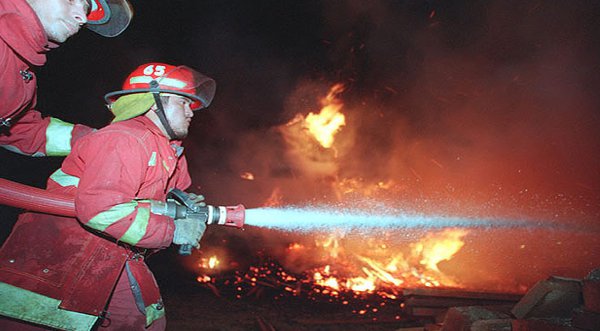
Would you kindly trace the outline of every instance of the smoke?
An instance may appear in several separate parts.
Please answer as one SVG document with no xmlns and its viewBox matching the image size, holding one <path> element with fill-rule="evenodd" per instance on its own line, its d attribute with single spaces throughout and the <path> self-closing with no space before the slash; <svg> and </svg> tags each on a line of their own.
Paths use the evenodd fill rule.
<svg viewBox="0 0 600 331">
<path fill-rule="evenodd" d="M 597 199 L 600 187 L 599 158 L 596 152 L 600 146 L 597 89 L 598 85 L 596 57 L 599 48 L 593 45 L 598 28 L 590 4 L 528 1 L 455 2 L 439 1 L 373 2 L 347 1 L 325 4 L 320 8 L 323 19 L 320 33 L 324 43 L 323 72 L 295 73 L 296 84 L 282 83 L 289 91 L 276 90 L 282 100 L 278 114 L 265 119 L 271 127 L 256 127 L 240 135 L 238 130 L 233 129 L 237 146 L 232 147 L 227 167 L 231 172 L 227 194 L 233 194 L 252 206 L 264 205 L 277 187 L 284 203 L 338 200 L 331 183 L 353 177 L 367 184 L 391 181 L 395 189 L 380 197 L 403 202 L 412 208 L 441 209 L 450 212 L 500 214 L 504 216 L 528 214 L 532 217 L 596 219 L 599 214 Z M 334 148 L 326 149 L 281 130 L 295 115 L 319 111 L 319 102 L 333 83 L 343 82 L 348 88 L 342 95 L 347 124 L 337 136 Z M 269 66 L 260 67 L 270 73 L 284 67 L 287 80 L 294 76 L 281 57 L 275 57 Z M 235 178 L 245 170 L 256 175 L 252 183 Z M 242 125 L 229 117 L 229 124 Z M 248 189 L 255 193 L 248 199 Z"/>
<path fill-rule="evenodd" d="M 504 221 L 504 228 L 471 236 L 454 264 L 449 262 L 440 269 L 469 277 L 459 270 L 462 265 L 492 266 L 497 274 L 484 270 L 473 273 L 471 281 L 513 279 L 516 284 L 530 283 L 555 271 L 564 271 L 563 275 L 577 276 L 593 267 L 593 248 L 577 253 L 582 246 L 597 247 L 597 240 L 583 235 L 550 230 L 567 226 L 598 231 L 594 224 L 600 216 L 600 161 L 599 68 L 600 48 L 596 41 L 600 30 L 599 5 L 586 2 L 499 1 L 348 1 L 325 2 L 302 14 L 312 17 L 313 30 L 285 36 L 295 42 L 269 43 L 268 37 L 254 34 L 250 41 L 261 47 L 260 67 L 246 65 L 252 60 L 235 58 L 234 75 L 223 75 L 235 81 L 217 96 L 216 107 L 233 110 L 234 115 L 212 115 L 203 129 L 210 140 L 192 147 L 192 176 L 219 204 L 244 203 L 247 207 L 328 204 L 334 207 L 340 199 L 358 204 L 365 195 L 402 211 L 449 217 L 458 225 L 471 219 Z M 346 122 L 331 149 L 325 149 L 304 135 L 302 127 L 291 123 L 296 116 L 319 112 L 319 101 L 336 82 L 347 86 L 341 97 Z M 309 244 L 314 238 L 259 232 L 260 239 L 250 245 L 264 247 L 301 271 L 314 260 L 309 253 L 300 261 L 286 261 L 285 243 L 296 241 Z M 246 34 L 229 30 L 220 40 L 247 43 Z M 431 220 L 432 227 L 447 222 L 448 218 Z M 298 217 L 321 221 L 308 212 Z M 530 264 L 527 268 L 515 264 L 516 258 Z M 242 173 L 251 173 L 254 179 L 240 178 Z M 495 253 L 489 246 L 506 248 Z"/>
</svg>

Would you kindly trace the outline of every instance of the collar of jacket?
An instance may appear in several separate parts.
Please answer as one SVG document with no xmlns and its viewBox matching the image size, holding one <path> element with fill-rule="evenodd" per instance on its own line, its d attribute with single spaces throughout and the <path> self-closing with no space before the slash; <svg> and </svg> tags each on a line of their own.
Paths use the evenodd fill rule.
<svg viewBox="0 0 600 331">
<path fill-rule="evenodd" d="M 151 120 L 147 117 L 143 115 L 142 115 L 131 119 L 131 120 L 140 121 L 144 126 L 148 128 L 149 131 L 165 140 L 168 143 L 172 145 L 181 146 L 183 141 L 179 140 L 169 140 L 157 125 Z"/>
<path fill-rule="evenodd" d="M 48 40 L 42 25 L 37 15 L 28 3 L 24 0 L 2 0 L 0 3 L 0 38 L 12 49 L 29 63 L 36 66 L 41 66 L 45 64 L 46 60 L 46 53 L 50 50 L 57 47 L 59 45 Z"/>
</svg>

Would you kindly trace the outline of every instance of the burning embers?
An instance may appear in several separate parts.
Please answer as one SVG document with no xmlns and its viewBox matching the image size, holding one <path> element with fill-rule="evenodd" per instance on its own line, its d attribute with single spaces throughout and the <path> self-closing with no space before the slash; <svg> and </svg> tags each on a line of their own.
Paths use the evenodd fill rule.
<svg viewBox="0 0 600 331">
<path fill-rule="evenodd" d="M 468 231 L 460 229 L 445 229 L 440 231 L 430 232 L 413 242 L 401 246 L 391 243 L 395 240 L 379 240 L 375 238 L 357 238 L 350 235 L 337 234 L 329 235 L 317 235 L 313 243 L 292 243 L 287 246 L 280 262 L 286 269 L 279 264 L 269 263 L 251 267 L 245 274 L 238 273 L 232 278 L 219 271 L 219 259 L 215 256 L 201 259 L 198 264 L 201 274 L 197 279 L 200 283 L 206 284 L 215 291 L 215 285 L 227 278 L 225 285 L 235 286 L 238 290 L 237 297 L 257 291 L 256 287 L 270 287 L 296 295 L 333 297 L 343 302 L 349 298 L 367 295 L 374 295 L 391 300 L 399 299 L 403 288 L 412 287 L 461 287 L 450 278 L 444 275 L 437 266 L 440 262 L 452 259 L 464 244 L 463 239 Z"/>
</svg>

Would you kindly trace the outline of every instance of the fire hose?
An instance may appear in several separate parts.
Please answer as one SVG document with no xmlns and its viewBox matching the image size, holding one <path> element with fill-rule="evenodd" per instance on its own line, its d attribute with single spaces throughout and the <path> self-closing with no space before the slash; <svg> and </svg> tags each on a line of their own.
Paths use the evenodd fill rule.
<svg viewBox="0 0 600 331">
<path fill-rule="evenodd" d="M 60 216 L 75 217 L 75 206 L 73 197 L 52 192 L 0 178 L 0 204 L 6 205 L 27 210 Z"/>
<path fill-rule="evenodd" d="M 75 217 L 75 205 L 73 197 L 18 183 L 8 180 L 0 178 L 0 204 L 6 205 L 31 211 L 60 216 Z M 214 224 L 239 228 L 243 227 L 245 219 L 245 208 L 242 204 L 235 206 L 214 206 L 210 205 L 202 206 L 193 206 L 188 199 L 186 193 L 174 188 L 169 196 L 184 205 L 186 213 L 193 214 L 202 218 L 207 225 Z M 182 246 L 180 249 L 180 254 L 188 256 L 191 252 L 191 247 Z"/>
</svg>

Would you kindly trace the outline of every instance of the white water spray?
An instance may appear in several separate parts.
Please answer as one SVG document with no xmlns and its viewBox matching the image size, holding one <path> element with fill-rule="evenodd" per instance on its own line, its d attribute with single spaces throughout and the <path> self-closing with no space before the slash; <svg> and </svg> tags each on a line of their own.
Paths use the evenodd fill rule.
<svg viewBox="0 0 600 331">
<path fill-rule="evenodd" d="M 366 209 L 348 208 L 338 209 L 334 207 L 320 206 L 322 207 L 304 207 L 266 208 L 246 209 L 245 225 L 269 228 L 278 230 L 298 232 L 327 231 L 334 229 L 357 230 L 362 232 L 370 230 L 399 229 L 424 229 L 458 227 L 487 229 L 496 228 L 543 228 L 550 227 L 555 228 L 557 226 L 538 222 L 519 220 L 488 219 L 426 215 L 394 211 L 383 213 L 379 213 L 372 208 Z"/>
</svg>

